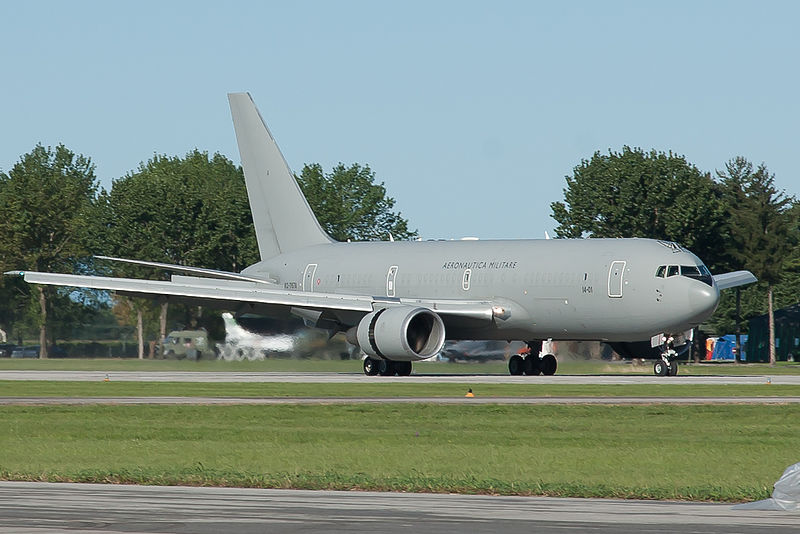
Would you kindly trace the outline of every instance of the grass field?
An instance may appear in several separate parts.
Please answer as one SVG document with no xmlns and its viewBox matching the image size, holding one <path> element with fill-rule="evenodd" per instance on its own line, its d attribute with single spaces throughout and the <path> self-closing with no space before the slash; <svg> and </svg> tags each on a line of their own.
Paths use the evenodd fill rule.
<svg viewBox="0 0 800 534">
<path fill-rule="evenodd" d="M 415 404 L 411 405 L 288 406 L 148 406 L 4 407 L 0 414 L 0 477 L 5 479 L 160 484 L 223 485 L 257 487 L 352 489 L 735 501 L 766 498 L 785 467 L 797 461 L 799 406 L 453 406 Z"/>
<path fill-rule="evenodd" d="M 42 360 L 1 358 L 0 370 L 69 370 L 92 371 L 158 371 L 261 372 L 327 372 L 362 373 L 362 363 L 357 360 L 273 359 L 254 361 L 231 362 L 220 360 L 192 361 L 180 360 L 96 359 L 58 359 Z M 684 375 L 765 375 L 800 374 L 800 363 L 781 362 L 774 367 L 764 364 L 719 364 L 713 363 L 691 364 L 681 364 L 679 374 Z M 653 375 L 652 362 L 641 365 L 619 362 L 586 361 L 564 360 L 559 362 L 558 374 L 630 374 Z M 414 366 L 414 372 L 420 374 L 509 374 L 505 362 L 468 363 L 417 362 Z"/>
<path fill-rule="evenodd" d="M 800 405 L 723 405 L 675 406 L 665 402 L 646 406 L 569 406 L 445 405 L 419 403 L 413 404 L 313 406 L 4 406 L 0 412 L 0 479 L 327 489 L 347 489 L 734 501 L 766 498 L 785 467 L 798 461 Z M 527 384 L 469 384 L 471 374 L 506 374 L 505 364 L 417 364 L 415 372 L 437 374 L 456 372 L 465 375 L 458 383 L 439 384 L 372 382 L 349 384 L 272 383 L 174 383 L 113 381 L 115 371 L 163 370 L 261 372 L 360 372 L 359 361 L 268 360 L 263 362 L 95 360 L 57 360 L 39 361 L 2 359 L 0 369 L 93 370 L 110 372 L 110 382 L 0 381 L 0 397 L 23 396 L 398 397 L 461 397 L 470 386 L 479 397 L 508 396 L 651 396 L 798 396 L 798 386 L 758 385 L 555 385 L 540 381 Z M 717 365 L 681 366 L 681 374 L 794 374 L 800 372 L 796 363 L 772 367 L 756 365 Z M 565 361 L 559 371 L 565 374 L 651 374 L 650 366 Z"/>
<path fill-rule="evenodd" d="M 471 388 L 478 397 L 560 397 L 564 396 L 593 397 L 747 397 L 800 396 L 800 386 L 763 384 L 759 385 L 683 385 L 663 384 L 621 385 L 568 385 L 540 383 L 522 384 L 470 384 L 467 376 L 462 383 L 387 383 L 373 382 L 341 384 L 329 383 L 260 383 L 244 382 L 234 383 L 164 382 L 114 382 L 112 373 L 111 381 L 81 382 L 34 381 L 0 381 L 0 397 L 103 397 L 126 396 L 186 396 L 209 397 L 400 397 L 461 397 Z"/>
</svg>

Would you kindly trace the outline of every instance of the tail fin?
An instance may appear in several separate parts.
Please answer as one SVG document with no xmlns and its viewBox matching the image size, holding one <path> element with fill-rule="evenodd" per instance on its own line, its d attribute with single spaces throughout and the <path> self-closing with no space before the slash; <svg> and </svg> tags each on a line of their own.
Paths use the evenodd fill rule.
<svg viewBox="0 0 800 534">
<path fill-rule="evenodd" d="M 232 93 L 228 96 L 245 178 L 261 259 L 264 260 L 286 252 L 312 245 L 329 243 L 333 240 L 325 233 L 309 206 L 276 143 L 255 105 L 249 93 Z"/>
</svg>

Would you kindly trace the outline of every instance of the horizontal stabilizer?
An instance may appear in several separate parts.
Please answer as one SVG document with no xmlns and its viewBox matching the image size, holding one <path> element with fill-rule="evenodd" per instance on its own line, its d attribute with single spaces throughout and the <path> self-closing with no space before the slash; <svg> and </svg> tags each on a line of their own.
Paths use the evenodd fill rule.
<svg viewBox="0 0 800 534">
<path fill-rule="evenodd" d="M 757 282 L 757 278 L 750 272 L 745 270 L 732 272 L 712 276 L 718 288 L 721 290 Z"/>
<path fill-rule="evenodd" d="M 262 279 L 231 272 L 195 267 L 184 266 L 157 262 L 102 256 L 93 256 L 99 259 L 131 264 L 147 267 L 162 269 L 185 273 L 208 278 L 243 281 L 266 284 L 272 283 L 270 281 Z"/>
</svg>

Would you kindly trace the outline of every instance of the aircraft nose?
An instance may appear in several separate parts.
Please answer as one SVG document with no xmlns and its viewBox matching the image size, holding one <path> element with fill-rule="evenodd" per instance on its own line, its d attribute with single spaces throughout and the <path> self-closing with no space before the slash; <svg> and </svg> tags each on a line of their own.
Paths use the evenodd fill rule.
<svg viewBox="0 0 800 534">
<path fill-rule="evenodd" d="M 719 302 L 719 292 L 717 288 L 701 283 L 693 283 L 689 289 L 689 303 L 692 311 L 696 317 L 703 317 L 703 320 L 712 314 L 716 308 Z"/>
</svg>

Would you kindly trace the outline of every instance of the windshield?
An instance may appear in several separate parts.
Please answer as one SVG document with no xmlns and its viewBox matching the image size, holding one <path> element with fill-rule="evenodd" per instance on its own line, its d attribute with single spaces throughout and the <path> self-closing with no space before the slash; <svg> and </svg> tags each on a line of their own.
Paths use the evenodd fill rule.
<svg viewBox="0 0 800 534">
<path fill-rule="evenodd" d="M 709 285 L 713 285 L 713 278 L 710 272 L 705 265 L 702 264 L 698 265 L 663 265 L 658 267 L 656 273 L 656 277 L 663 278 L 667 278 L 680 275 L 698 280 Z"/>
<path fill-rule="evenodd" d="M 713 285 L 712 280 L 712 275 L 705 265 L 702 264 L 698 265 L 691 265 L 687 266 L 685 265 L 680 266 L 680 275 L 699 280 L 709 285 Z"/>
</svg>

